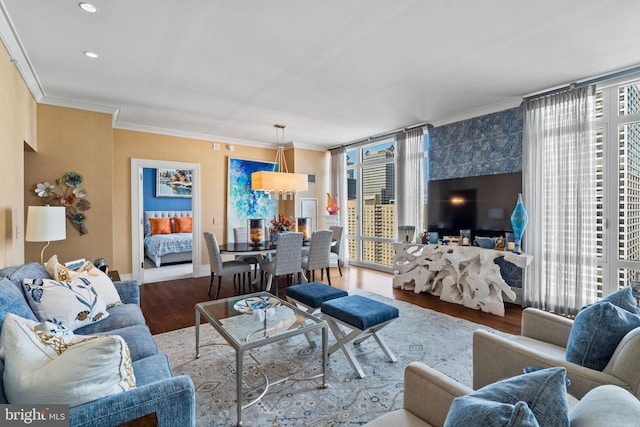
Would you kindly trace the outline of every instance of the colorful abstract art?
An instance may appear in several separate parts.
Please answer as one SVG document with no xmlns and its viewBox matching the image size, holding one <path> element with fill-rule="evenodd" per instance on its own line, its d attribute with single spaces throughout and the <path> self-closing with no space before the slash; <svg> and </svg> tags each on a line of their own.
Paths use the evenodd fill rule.
<svg viewBox="0 0 640 427">
<path fill-rule="evenodd" d="M 236 227 L 247 227 L 247 220 L 255 218 L 264 218 L 266 224 L 272 218 L 278 214 L 278 200 L 269 198 L 263 191 L 251 191 L 251 176 L 253 172 L 278 170 L 278 166 L 273 162 L 249 160 L 229 157 L 228 166 L 228 184 L 227 207 L 227 241 L 232 241 L 233 237 L 233 229 Z"/>
</svg>

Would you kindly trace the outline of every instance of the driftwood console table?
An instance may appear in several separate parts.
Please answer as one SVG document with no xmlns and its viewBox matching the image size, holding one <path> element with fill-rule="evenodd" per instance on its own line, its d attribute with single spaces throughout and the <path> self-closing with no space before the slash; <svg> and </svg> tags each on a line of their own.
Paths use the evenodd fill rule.
<svg viewBox="0 0 640 427">
<path fill-rule="evenodd" d="M 412 290 L 416 293 L 425 292 L 438 296 L 443 300 L 504 317 L 504 308 L 503 293 L 513 302 L 517 295 L 501 276 L 500 267 L 493 261 L 501 256 L 507 261 L 521 268 L 526 267 L 532 260 L 533 256 L 470 246 L 454 246 L 433 244 L 395 243 L 393 288 Z"/>
</svg>

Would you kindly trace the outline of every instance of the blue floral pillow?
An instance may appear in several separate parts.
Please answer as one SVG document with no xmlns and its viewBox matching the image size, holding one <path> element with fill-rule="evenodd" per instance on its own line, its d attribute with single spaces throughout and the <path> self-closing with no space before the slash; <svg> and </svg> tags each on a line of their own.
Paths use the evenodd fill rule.
<svg viewBox="0 0 640 427">
<path fill-rule="evenodd" d="M 89 279 L 82 277 L 68 282 L 48 279 L 24 279 L 23 285 L 27 301 L 39 321 L 47 321 L 73 330 L 104 319 L 109 316 L 105 303 L 98 295 Z"/>
<path fill-rule="evenodd" d="M 627 333 L 640 326 L 640 312 L 636 306 L 629 287 L 625 287 L 600 301 L 584 308 L 577 314 L 569 336 L 566 354 L 567 361 L 589 368 L 601 371 L 605 368 L 618 345 Z"/>
<path fill-rule="evenodd" d="M 567 395 L 565 382 L 566 378 L 566 368 L 547 368 L 494 383 L 484 387 L 468 395 L 456 398 L 450 408 L 444 426 L 449 427 L 466 426 L 464 427 L 522 426 L 526 427 L 549 426 L 565 427 L 569 425 Z"/>
</svg>

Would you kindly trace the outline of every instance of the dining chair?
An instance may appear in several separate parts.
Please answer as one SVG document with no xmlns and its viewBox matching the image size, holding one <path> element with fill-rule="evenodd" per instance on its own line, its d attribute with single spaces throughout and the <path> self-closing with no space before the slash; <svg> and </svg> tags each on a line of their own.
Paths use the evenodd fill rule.
<svg viewBox="0 0 640 427">
<path fill-rule="evenodd" d="M 333 233 L 333 240 L 335 244 L 331 246 L 330 260 L 333 262 L 336 262 L 340 276 L 342 277 L 342 273 L 341 269 L 342 259 L 341 253 L 342 249 L 342 244 L 343 226 L 330 226 L 329 228 Z"/>
<path fill-rule="evenodd" d="M 333 232 L 330 230 L 318 230 L 312 233 L 309 245 L 308 255 L 302 257 L 301 267 L 306 273 L 310 281 L 315 281 L 315 270 L 321 270 L 326 269 L 328 284 L 331 285 L 330 272 L 330 256 Z"/>
<path fill-rule="evenodd" d="M 257 277 L 257 273 L 260 265 L 260 259 L 255 255 L 236 255 L 234 260 L 243 261 L 251 265 L 254 271 L 254 278 Z M 249 243 L 249 232 L 247 227 L 235 227 L 233 230 L 235 243 Z"/>
<path fill-rule="evenodd" d="M 222 283 L 222 276 L 234 275 L 234 280 L 236 275 L 241 275 L 243 289 L 246 282 L 246 276 L 251 274 L 251 265 L 243 261 L 234 260 L 228 261 L 222 261 L 222 259 L 218 243 L 214 234 L 210 232 L 204 232 L 204 238 L 207 246 L 209 257 L 211 274 L 210 283 L 208 290 L 208 294 L 210 295 L 215 275 L 218 277 L 218 286 L 215 299 L 218 299 Z"/>
<path fill-rule="evenodd" d="M 303 233 L 295 233 L 294 232 L 281 234 L 277 243 L 277 247 L 275 255 L 275 259 L 268 261 L 263 261 L 261 267 L 264 272 L 268 274 L 266 288 L 267 292 L 271 290 L 271 284 L 274 283 L 275 289 L 275 295 L 278 296 L 279 290 L 279 277 L 283 275 L 287 275 L 287 284 L 289 285 L 292 280 L 293 274 L 301 272 L 303 237 Z"/>
</svg>

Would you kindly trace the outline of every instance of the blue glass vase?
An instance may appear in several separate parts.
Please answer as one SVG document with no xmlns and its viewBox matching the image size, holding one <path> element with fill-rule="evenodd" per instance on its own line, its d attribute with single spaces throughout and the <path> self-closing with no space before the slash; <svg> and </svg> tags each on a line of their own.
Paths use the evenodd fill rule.
<svg viewBox="0 0 640 427">
<path fill-rule="evenodd" d="M 511 216 L 511 222 L 514 234 L 515 247 L 513 252 L 518 254 L 522 253 L 521 248 L 521 240 L 527 224 L 528 220 L 528 216 L 523 204 L 522 199 L 522 193 L 519 193 L 517 203 L 513 212 Z"/>
</svg>

